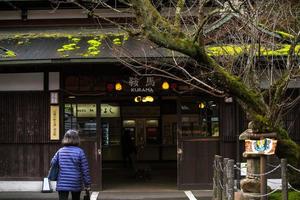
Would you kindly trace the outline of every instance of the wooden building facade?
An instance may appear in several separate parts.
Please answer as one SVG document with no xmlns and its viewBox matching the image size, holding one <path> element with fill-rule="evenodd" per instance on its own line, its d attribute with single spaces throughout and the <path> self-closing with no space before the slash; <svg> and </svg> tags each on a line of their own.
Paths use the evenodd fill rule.
<svg viewBox="0 0 300 200">
<path fill-rule="evenodd" d="M 25 181 L 40 180 L 47 174 L 51 158 L 60 146 L 65 130 L 76 129 L 80 130 L 81 144 L 88 157 L 94 188 L 102 189 L 107 166 L 123 162 L 122 151 L 122 135 L 125 130 L 130 132 L 138 151 L 137 162 L 157 166 L 167 163 L 168 170 L 175 170 L 175 186 L 179 189 L 197 189 L 212 188 L 212 168 L 214 155 L 218 154 L 241 161 L 242 147 L 238 139 L 239 134 L 243 131 L 247 123 L 244 114 L 234 99 L 218 98 L 194 91 L 185 93 L 180 92 L 187 90 L 186 86 L 166 79 L 155 77 L 138 77 L 118 60 L 109 48 L 103 48 L 100 56 L 86 58 L 72 54 L 67 57 L 61 56 L 57 50 L 60 44 L 67 44 L 66 39 L 71 34 L 63 32 L 62 38 L 26 37 L 32 33 L 58 31 L 62 26 L 68 26 L 73 32 L 77 30 L 76 26 L 90 26 L 94 22 L 87 16 L 81 16 L 83 11 L 69 8 L 66 12 L 58 10 L 55 20 L 49 12 L 49 4 L 39 0 L 40 7 L 28 7 L 17 1 L 12 1 L 14 6 L 28 9 L 27 12 L 12 8 L 8 4 L 0 13 L 0 21 L 1 35 L 0 46 L 4 48 L 0 62 L 0 154 L 0 181 Z M 300 140 L 299 105 L 288 116 L 286 122 L 293 137 L 298 141 Z M 126 48 L 136 56 L 141 52 L 141 44 L 129 38 Z M 16 52 L 16 56 L 7 56 L 8 46 Z M 156 59 L 163 54 L 152 53 L 152 57 Z M 295 90 L 295 95 L 299 95 L 299 88 Z M 14 34 L 7 40 L 7 34 Z M 144 49 L 152 49 L 142 44 Z M 130 20 L 127 15 L 123 20 Z M 17 35 L 22 35 L 21 40 Z M 1 1 L 1 5 L 7 4 Z"/>
</svg>

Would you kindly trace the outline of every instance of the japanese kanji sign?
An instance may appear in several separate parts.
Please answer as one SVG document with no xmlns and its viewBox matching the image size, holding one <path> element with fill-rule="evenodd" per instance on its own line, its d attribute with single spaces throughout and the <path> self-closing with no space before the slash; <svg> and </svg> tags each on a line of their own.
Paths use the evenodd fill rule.
<svg viewBox="0 0 300 200">
<path fill-rule="evenodd" d="M 101 104 L 101 117 L 103 118 L 107 117 L 105 118 L 114 117 L 120 117 L 120 108 L 119 106 L 115 106 L 108 104 Z"/>
<path fill-rule="evenodd" d="M 129 77 L 128 82 L 129 87 L 130 85 L 130 92 L 135 93 L 152 93 L 154 92 L 155 84 L 156 83 L 154 77 L 147 77 L 143 78 L 133 77 Z"/>
<path fill-rule="evenodd" d="M 50 109 L 50 140 L 59 140 L 59 106 L 51 106 Z"/>
</svg>

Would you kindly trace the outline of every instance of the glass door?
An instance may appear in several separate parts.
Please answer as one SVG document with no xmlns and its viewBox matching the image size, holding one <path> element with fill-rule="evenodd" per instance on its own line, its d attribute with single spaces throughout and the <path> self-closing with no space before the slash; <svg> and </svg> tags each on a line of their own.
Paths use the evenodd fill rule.
<svg viewBox="0 0 300 200">
<path fill-rule="evenodd" d="M 90 173 L 92 177 L 92 187 L 96 189 L 101 189 L 101 139 L 98 126 L 100 120 L 99 106 L 101 104 L 91 103 L 65 103 L 64 106 L 64 128 L 65 132 L 70 129 L 75 129 L 79 131 L 80 141 L 81 141 L 80 146 L 85 152 L 87 156 L 89 164 L 90 169 Z"/>
</svg>

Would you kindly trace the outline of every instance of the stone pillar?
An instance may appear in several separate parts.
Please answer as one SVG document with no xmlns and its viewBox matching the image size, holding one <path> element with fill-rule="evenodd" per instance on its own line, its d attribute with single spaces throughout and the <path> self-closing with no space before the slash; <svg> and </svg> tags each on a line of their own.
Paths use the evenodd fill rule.
<svg viewBox="0 0 300 200">
<path fill-rule="evenodd" d="M 260 181 L 259 177 L 255 176 L 252 175 L 255 174 L 259 174 L 260 172 L 260 157 L 257 155 L 243 155 L 247 160 L 247 174 L 245 178 L 240 181 L 241 190 L 243 191 L 242 198 L 244 200 L 259 200 L 260 198 L 253 197 L 253 195 L 257 196 L 260 195 Z"/>
<path fill-rule="evenodd" d="M 256 195 L 260 195 L 260 181 L 259 177 L 255 176 L 252 175 L 255 174 L 259 174 L 260 172 L 260 159 L 259 155 L 252 155 L 243 153 L 243 157 L 246 158 L 247 162 L 247 174 L 245 178 L 240 181 L 240 185 L 242 192 L 241 199 L 244 200 L 258 200 L 261 198 L 253 197 L 253 195 L 258 196 Z M 249 135 L 253 133 L 251 129 L 248 129 L 242 133 L 239 138 L 240 140 L 244 140 L 249 139 Z"/>
</svg>

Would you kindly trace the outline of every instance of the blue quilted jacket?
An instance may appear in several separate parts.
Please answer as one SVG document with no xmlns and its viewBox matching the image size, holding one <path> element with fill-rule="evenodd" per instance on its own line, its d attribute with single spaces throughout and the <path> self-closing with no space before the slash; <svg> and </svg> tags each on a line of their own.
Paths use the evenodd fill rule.
<svg viewBox="0 0 300 200">
<path fill-rule="evenodd" d="M 59 172 L 56 189 L 58 191 L 81 191 L 83 186 L 89 187 L 91 183 L 91 179 L 89 173 L 89 169 L 87 160 L 84 151 L 80 148 L 76 146 L 66 146 L 59 149 L 54 156 L 51 161 L 51 165 L 59 163 Z"/>
</svg>

